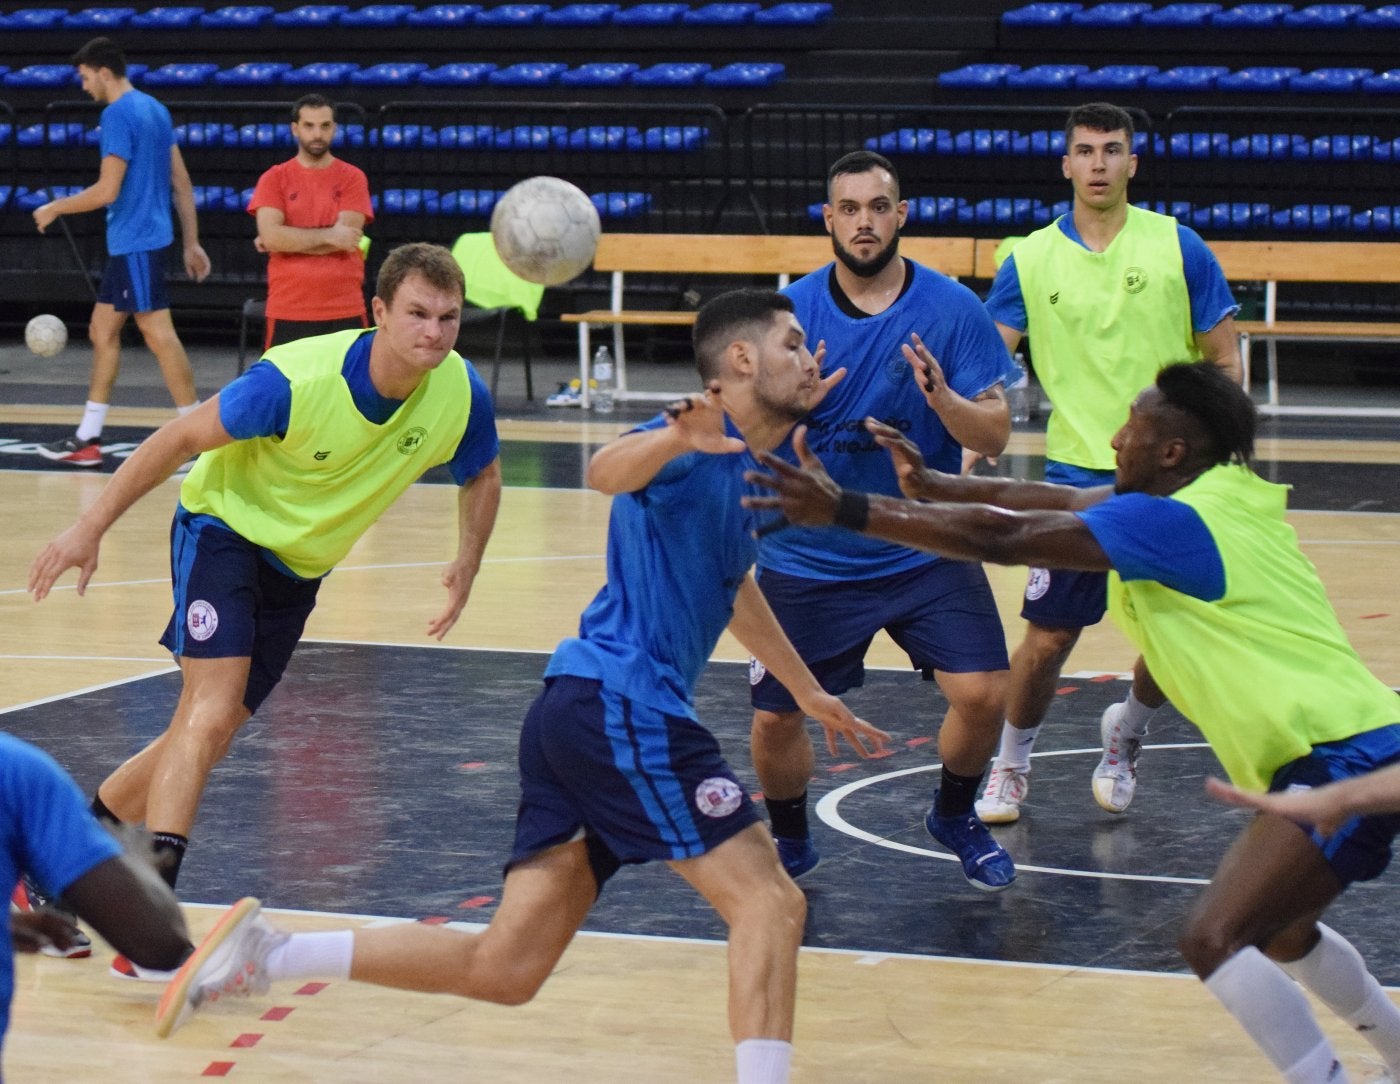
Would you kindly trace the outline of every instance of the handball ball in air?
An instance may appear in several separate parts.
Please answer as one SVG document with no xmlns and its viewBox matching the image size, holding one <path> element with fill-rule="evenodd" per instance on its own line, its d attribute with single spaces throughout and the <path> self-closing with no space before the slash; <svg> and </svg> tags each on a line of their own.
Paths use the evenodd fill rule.
<svg viewBox="0 0 1400 1084">
<path fill-rule="evenodd" d="M 35 354 L 42 357 L 51 357 L 59 353 L 66 344 L 68 336 L 66 327 L 60 319 L 53 315 L 43 314 L 31 319 L 26 326 L 25 339 L 28 348 Z"/>
<path fill-rule="evenodd" d="M 573 184 L 556 177 L 536 176 L 517 183 L 504 194 L 494 207 L 490 227 L 497 252 L 508 268 L 522 279 L 546 286 L 560 285 L 574 278 L 589 266 L 594 256 L 601 228 L 598 211 L 588 196 Z"/>
</svg>

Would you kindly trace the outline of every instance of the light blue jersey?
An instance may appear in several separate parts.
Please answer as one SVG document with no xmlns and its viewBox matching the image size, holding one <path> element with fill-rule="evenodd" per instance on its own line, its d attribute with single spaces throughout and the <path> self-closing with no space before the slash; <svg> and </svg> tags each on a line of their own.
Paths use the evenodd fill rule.
<svg viewBox="0 0 1400 1084">
<path fill-rule="evenodd" d="M 132 89 L 104 108 L 100 120 L 100 149 L 102 157 L 116 156 L 127 164 L 118 198 L 107 209 L 107 247 L 110 256 L 162 249 L 173 243 L 171 208 L 171 149 L 175 142 L 170 114 L 164 105 L 146 93 Z"/>
</svg>

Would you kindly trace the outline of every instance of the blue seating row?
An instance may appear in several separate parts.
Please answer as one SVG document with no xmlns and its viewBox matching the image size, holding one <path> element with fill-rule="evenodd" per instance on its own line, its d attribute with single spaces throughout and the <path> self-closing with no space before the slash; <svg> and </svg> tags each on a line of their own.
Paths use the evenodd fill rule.
<svg viewBox="0 0 1400 1084">
<path fill-rule="evenodd" d="M 1386 5 L 1370 10 L 1358 3 L 1320 3 L 1297 8 L 1287 3 L 1246 3 L 1227 9 L 1220 3 L 1192 2 L 1171 3 L 1159 8 L 1144 2 L 1108 2 L 1087 6 L 1077 2 L 1036 2 L 1003 13 L 1003 25 L 1026 27 L 1073 26 L 1115 28 L 1133 27 L 1244 30 L 1280 27 L 1304 30 L 1327 29 L 1400 29 L 1400 5 Z"/>
<path fill-rule="evenodd" d="M 720 2 L 695 5 L 681 2 L 644 3 L 625 8 L 616 3 L 570 3 L 557 6 L 540 3 L 511 3 L 488 8 L 475 4 L 434 4 L 420 8 L 412 4 L 374 4 L 354 9 L 345 4 L 308 4 L 282 12 L 269 5 L 231 5 L 206 10 L 200 6 L 162 6 L 143 11 L 123 6 L 94 7 L 72 12 L 58 8 L 31 8 L 0 16 L 0 30 L 39 31 L 66 29 L 104 33 L 122 29 L 255 29 L 268 26 L 286 28 L 339 26 L 363 28 L 414 27 L 418 28 L 491 27 L 596 27 L 606 25 L 644 28 L 670 25 L 719 26 L 755 25 L 780 27 L 813 26 L 828 20 L 833 12 L 831 3 L 793 1 L 764 6 L 755 2 Z"/>
<path fill-rule="evenodd" d="M 364 66 L 350 62 L 313 62 L 296 67 L 286 62 L 246 62 L 221 70 L 217 64 L 205 62 L 170 63 L 151 70 L 142 65 L 130 65 L 127 72 L 134 85 L 149 87 L 244 86 L 470 86 L 477 85 L 606 87 L 624 85 L 644 87 L 673 86 L 764 87 L 783 79 L 786 66 L 775 62 L 736 62 L 717 68 L 703 62 L 665 62 L 644 69 L 631 62 L 593 62 L 573 67 L 561 62 L 523 62 L 501 67 L 489 62 L 455 62 L 432 68 L 428 63 L 395 61 Z M 9 87 L 54 88 L 79 85 L 75 67 L 64 64 L 34 64 L 20 69 L 0 71 L 0 82 Z"/>
<path fill-rule="evenodd" d="M 1003 63 L 977 63 L 938 75 L 940 86 L 978 89 L 999 88 L 1033 90 L 1069 89 L 1103 91 L 1145 90 L 1204 91 L 1400 94 L 1400 68 L 1379 72 L 1369 68 L 1331 67 L 1305 72 L 1296 67 L 1278 66 L 1249 67 L 1235 71 L 1216 65 L 1189 65 L 1163 70 L 1154 65 L 1138 64 L 1110 65 L 1093 71 L 1084 64 L 1042 64 L 1023 69 L 1019 65 Z"/>
<path fill-rule="evenodd" d="M 1360 134 L 1329 134 L 1310 136 L 1294 133 L 1259 133 L 1240 136 L 1224 132 L 1184 132 L 1161 134 L 1134 133 L 1134 152 L 1142 154 L 1150 147 L 1154 157 L 1202 159 L 1388 162 L 1400 162 L 1400 138 Z M 974 129 L 961 131 L 927 128 L 903 128 L 865 140 L 865 148 L 887 154 L 919 154 L 961 157 L 1058 157 L 1065 153 L 1064 132 L 1055 130 L 1025 132 L 1008 129 Z"/>
</svg>

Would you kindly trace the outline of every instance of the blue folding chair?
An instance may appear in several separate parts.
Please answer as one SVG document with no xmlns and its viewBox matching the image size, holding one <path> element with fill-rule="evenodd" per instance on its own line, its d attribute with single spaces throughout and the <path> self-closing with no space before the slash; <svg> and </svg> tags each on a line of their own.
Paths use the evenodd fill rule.
<svg viewBox="0 0 1400 1084">
<path fill-rule="evenodd" d="M 74 67 L 67 64 L 33 64 L 17 70 L 7 72 L 3 77 L 3 81 L 6 86 L 34 88 L 51 88 L 77 85 L 81 82 Z"/>
<path fill-rule="evenodd" d="M 415 83 L 419 75 L 428 69 L 428 64 L 420 61 L 394 61 L 375 64 L 350 73 L 349 82 L 354 85 L 395 86 L 407 86 Z"/>
<path fill-rule="evenodd" d="M 1288 27 L 1302 29 L 1324 29 L 1331 30 L 1348 28 L 1360 14 L 1366 10 L 1363 4 L 1355 4 L 1326 3 L 1312 5 L 1299 10 L 1286 13 L 1282 19 L 1282 24 Z"/>
<path fill-rule="evenodd" d="M 556 9 L 546 10 L 541 19 L 542 24 L 556 26 L 594 27 L 605 25 L 611 21 L 614 15 L 619 9 L 619 5 L 614 3 L 571 3 Z"/>
<path fill-rule="evenodd" d="M 1354 19 L 1354 24 L 1357 28 L 1372 29 L 1395 29 L 1400 28 L 1400 5 L 1386 5 L 1360 14 Z"/>
<path fill-rule="evenodd" d="M 175 86 L 199 86 L 211 83 L 218 70 L 218 65 L 213 63 L 171 63 L 147 72 L 143 80 L 145 85 L 156 87 Z"/>
<path fill-rule="evenodd" d="M 275 13 L 273 17 L 274 25 L 287 27 L 302 28 L 324 27 L 335 24 L 340 16 L 350 9 L 346 4 L 309 4 L 300 6 L 289 11 Z"/>
<path fill-rule="evenodd" d="M 754 2 L 721 2 L 708 4 L 684 12 L 681 17 L 682 24 L 717 26 L 735 26 L 749 24 L 762 5 Z"/>
<path fill-rule="evenodd" d="M 1069 22 L 1073 25 L 1107 28 L 1122 28 L 1136 25 L 1143 15 L 1152 10 L 1152 4 L 1143 2 L 1123 2 L 1122 1 L 1101 3 L 1081 11 L 1070 13 Z"/>
<path fill-rule="evenodd" d="M 1142 26 L 1163 27 L 1179 27 L 1198 28 L 1208 24 L 1210 16 L 1222 10 L 1223 5 L 1216 3 L 1194 2 L 1170 3 L 1169 5 L 1144 13 L 1139 21 Z"/>
<path fill-rule="evenodd" d="M 630 62 L 594 62 L 580 65 L 563 73 L 559 79 L 563 85 L 598 87 L 623 85 L 628 82 L 632 74 L 640 70 L 640 65 Z"/>
<path fill-rule="evenodd" d="M 1041 64 L 1021 71 L 1007 74 L 1005 86 L 1009 89 L 1059 90 L 1072 88 L 1075 80 L 1079 75 L 1089 70 L 1087 65 L 1079 64 Z"/>
<path fill-rule="evenodd" d="M 522 62 L 490 72 L 485 79 L 489 84 L 513 86 L 547 86 L 557 82 L 564 71 L 568 70 L 568 65 L 561 62 Z"/>
<path fill-rule="evenodd" d="M 292 69 L 292 63 L 278 61 L 252 61 L 241 63 L 233 67 L 216 73 L 213 80 L 216 84 L 239 86 L 274 86 L 280 83 L 283 75 Z"/>
<path fill-rule="evenodd" d="M 359 70 L 360 65 L 350 62 L 313 62 L 283 73 L 281 79 L 284 84 L 306 86 L 327 86 L 342 85 L 347 82 L 352 73 Z"/>
<path fill-rule="evenodd" d="M 630 81 L 635 85 L 680 87 L 697 85 L 712 68 L 709 64 L 701 62 L 663 62 L 633 73 Z"/>
<path fill-rule="evenodd" d="M 689 10 L 689 5 L 685 3 L 669 2 L 642 3 L 629 8 L 621 9 L 614 14 L 612 20 L 613 24 L 625 26 L 656 26 L 669 25 L 679 22 L 683 14 Z"/>
<path fill-rule="evenodd" d="M 69 13 L 63 9 L 45 8 L 23 9 L 8 15 L 0 16 L 0 29 L 20 31 L 40 31 L 56 29 L 61 25 L 62 21 Z"/>
<path fill-rule="evenodd" d="M 419 85 L 438 86 L 464 86 L 479 85 L 485 82 L 488 75 L 498 69 L 496 64 L 488 62 L 453 62 L 420 73 L 418 80 Z"/>
<path fill-rule="evenodd" d="M 60 22 L 63 29 L 102 32 L 112 31 L 126 25 L 135 13 L 135 8 L 114 6 L 85 9 L 65 15 Z"/>
<path fill-rule="evenodd" d="M 1243 92 L 1281 92 L 1288 89 L 1288 82 L 1291 77 L 1300 74 L 1301 69 L 1294 67 L 1280 67 L 1261 66 L 1245 68 L 1222 76 L 1216 80 L 1215 89 L 1220 91 Z"/>
<path fill-rule="evenodd" d="M 209 29 L 255 29 L 270 21 L 276 11 L 271 6 L 263 5 L 232 5 L 199 14 L 198 22 L 201 27 Z"/>
<path fill-rule="evenodd" d="M 457 28 L 474 23 L 476 16 L 481 10 L 481 6 L 477 4 L 435 4 L 426 8 L 412 12 L 404 19 L 407 25 L 418 27 L 443 28 Z"/>
<path fill-rule="evenodd" d="M 1072 2 L 1055 2 L 1037 2 L 1002 13 L 1001 19 L 1002 25 L 1034 27 L 1057 26 L 1066 23 L 1072 13 L 1082 10 L 1083 4 Z"/>
<path fill-rule="evenodd" d="M 515 27 L 532 25 L 539 22 L 541 18 L 549 9 L 548 4 L 539 4 L 518 3 L 504 5 L 480 11 L 476 17 L 476 24 L 486 26 Z"/>
<path fill-rule="evenodd" d="M 802 2 L 802 0 L 790 0 L 758 11 L 753 18 L 753 22 L 758 25 L 772 26 L 807 27 L 819 25 L 830 19 L 833 13 L 833 4 L 822 2 Z"/>
<path fill-rule="evenodd" d="M 1230 73 L 1226 66 L 1210 65 L 1187 65 L 1174 68 L 1147 76 L 1144 81 L 1144 89 L 1178 91 L 1201 91 L 1213 89 L 1218 79 Z"/>
<path fill-rule="evenodd" d="M 129 26 L 136 29 L 187 29 L 196 24 L 204 12 L 204 8 L 197 6 L 168 6 L 155 8 L 133 14 L 129 21 Z"/>
<path fill-rule="evenodd" d="M 339 17 L 339 23 L 343 26 L 376 29 L 394 27 L 403 24 L 408 16 L 416 10 L 415 4 L 373 4 L 360 9 L 346 12 Z"/>
<path fill-rule="evenodd" d="M 1370 68 L 1322 68 L 1290 77 L 1287 82 L 1288 90 L 1299 93 L 1322 93 L 1326 94 L 1353 93 L 1361 89 L 1363 80 L 1375 73 Z"/>
<path fill-rule="evenodd" d="M 1006 86 L 1006 79 L 1012 74 L 1019 73 L 1021 69 L 1019 65 L 1006 63 L 978 63 L 938 74 L 937 79 L 939 86 L 976 89 L 986 89 Z"/>
<path fill-rule="evenodd" d="M 1079 89 L 1092 90 L 1118 91 L 1140 89 L 1148 76 L 1156 73 L 1160 70 L 1156 65 L 1134 64 L 1130 65 L 1109 65 L 1097 70 L 1083 73 L 1075 78 L 1075 86 Z"/>
<path fill-rule="evenodd" d="M 1245 3 L 1234 8 L 1215 13 L 1210 18 L 1210 23 L 1215 26 L 1242 29 L 1257 29 L 1281 24 L 1282 17 L 1293 10 L 1292 4 L 1283 3 Z"/>
<path fill-rule="evenodd" d="M 703 76 L 703 80 L 707 85 L 730 87 L 766 87 L 781 81 L 785 73 L 785 64 L 774 62 L 735 62 L 707 73 Z"/>
</svg>

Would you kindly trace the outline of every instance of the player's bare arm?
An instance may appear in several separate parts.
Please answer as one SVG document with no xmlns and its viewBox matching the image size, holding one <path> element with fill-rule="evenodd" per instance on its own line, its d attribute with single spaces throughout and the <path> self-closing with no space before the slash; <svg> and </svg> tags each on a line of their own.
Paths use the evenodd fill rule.
<svg viewBox="0 0 1400 1084">
<path fill-rule="evenodd" d="M 43 204 L 33 212 L 33 218 L 40 233 L 44 233 L 49 225 L 61 215 L 85 213 L 107 207 L 118 198 L 127 168 L 126 160 L 114 155 L 107 155 L 101 161 L 98 180 L 92 185 L 76 193 Z"/>
<path fill-rule="evenodd" d="M 172 199 L 181 228 L 184 266 L 189 277 L 196 282 L 202 282 L 209 274 L 212 268 L 211 261 L 199 242 L 198 224 L 192 182 L 178 145 L 171 145 L 171 183 Z"/>
<path fill-rule="evenodd" d="M 911 333 L 910 344 L 903 345 L 901 350 L 926 401 L 939 417 L 948 431 L 963 447 L 983 456 L 997 456 L 1004 450 L 1011 431 L 1009 408 L 999 383 L 970 400 L 959 394 L 946 383 L 942 367 L 917 334 Z"/>
<path fill-rule="evenodd" d="M 1270 793 L 1259 793 L 1244 791 L 1219 779 L 1211 778 L 1206 781 L 1206 791 L 1222 802 L 1284 817 L 1300 823 L 1312 825 L 1324 836 L 1331 836 L 1354 816 L 1395 812 L 1400 809 L 1400 765 L 1393 765 L 1368 774 L 1317 787 Z"/>
<path fill-rule="evenodd" d="M 285 215 L 281 208 L 266 206 L 256 209 L 258 251 L 323 255 L 357 248 L 363 235 L 364 215 L 358 212 L 342 211 L 334 224 L 324 227 L 293 227 L 285 224 Z"/>
<path fill-rule="evenodd" d="M 1233 315 L 1227 315 L 1209 331 L 1195 333 L 1195 342 L 1203 358 L 1210 361 L 1239 384 L 1243 378 L 1243 368 L 1239 345 L 1239 336 Z"/>
<path fill-rule="evenodd" d="M 452 562 L 447 565 L 442 574 L 442 583 L 448 594 L 447 605 L 441 613 L 428 623 L 427 634 L 440 641 L 455 624 L 467 603 L 475 578 L 479 572 L 485 549 L 495 525 L 502 491 L 502 475 L 499 457 L 458 490 L 458 551 Z"/>
<path fill-rule="evenodd" d="M 600 449 L 590 460 L 585 481 L 590 488 L 609 495 L 636 491 L 645 487 L 666 464 L 681 454 L 696 450 L 712 454 L 726 454 L 743 451 L 744 441 L 726 435 L 719 383 L 713 381 L 706 390 L 672 402 L 665 409 L 667 423 L 664 427 L 624 434 Z"/>
</svg>

